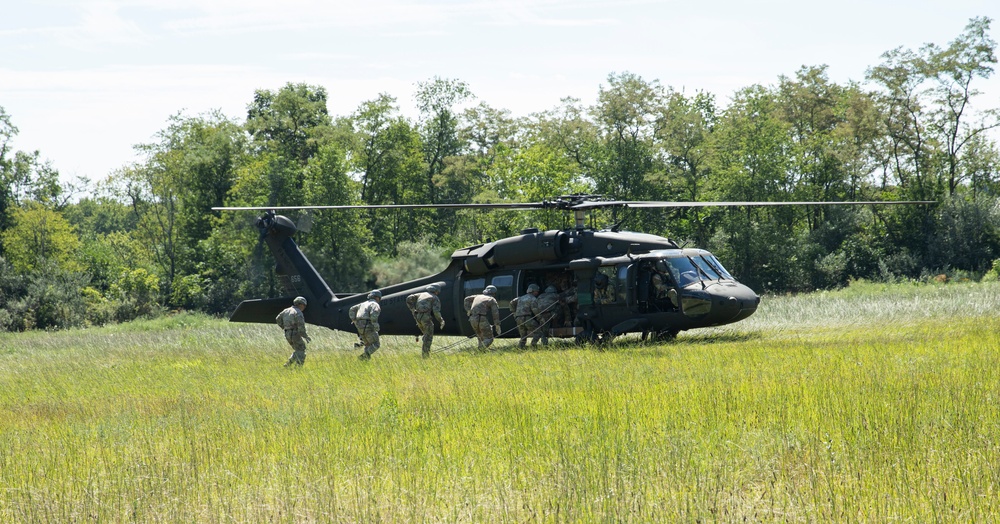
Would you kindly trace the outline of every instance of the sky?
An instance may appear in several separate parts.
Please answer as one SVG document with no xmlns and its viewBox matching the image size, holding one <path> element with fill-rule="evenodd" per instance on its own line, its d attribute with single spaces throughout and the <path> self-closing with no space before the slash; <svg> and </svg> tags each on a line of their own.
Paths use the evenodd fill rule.
<svg viewBox="0 0 1000 524">
<path fill-rule="evenodd" d="M 736 90 L 756 84 L 771 86 L 805 66 L 826 65 L 831 82 L 864 81 L 865 70 L 880 63 L 882 53 L 899 47 L 916 50 L 928 42 L 944 47 L 961 34 L 971 17 L 986 16 L 994 19 L 990 37 L 1000 41 L 1000 3 L 996 0 L 843 0 L 835 3 L 804 0 L 720 0 L 699 2 L 666 0 L 153 0 L 0 0 L 0 103 L 19 132 L 12 142 L 13 150 L 36 151 L 68 180 L 84 177 L 96 182 L 138 159 L 134 146 L 154 142 L 172 115 L 197 116 L 217 110 L 241 123 L 256 89 L 277 90 L 291 82 L 325 87 L 333 116 L 350 115 L 360 104 L 385 93 L 396 98 L 403 113 L 412 117 L 416 85 L 436 77 L 464 81 L 479 101 L 521 117 L 556 107 L 568 96 L 591 106 L 610 75 L 627 72 L 689 94 L 701 91 L 713 93 L 724 107 Z M 1000 107 L 1000 70 L 991 80 L 978 82 L 982 107 Z"/>
</svg>

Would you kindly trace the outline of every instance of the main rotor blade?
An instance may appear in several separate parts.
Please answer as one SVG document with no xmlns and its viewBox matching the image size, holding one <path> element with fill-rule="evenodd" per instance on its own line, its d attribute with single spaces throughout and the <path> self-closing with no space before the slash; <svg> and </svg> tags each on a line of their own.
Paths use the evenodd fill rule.
<svg viewBox="0 0 1000 524">
<path fill-rule="evenodd" d="M 259 206 L 237 207 L 213 207 L 212 210 L 235 211 L 244 211 L 248 210 L 259 211 L 315 210 L 332 209 L 436 209 L 480 208 L 485 209 L 493 208 L 508 209 L 539 209 L 547 207 L 545 203 L 481 203 L 479 204 L 394 204 L 372 205 L 319 205 L 297 206 Z"/>
<path fill-rule="evenodd" d="M 573 202 L 565 201 L 514 203 L 481 203 L 415 204 L 349 205 L 268 206 L 226 207 L 212 207 L 211 210 L 232 211 L 275 211 L 308 210 L 389 209 L 509 209 L 518 210 L 559 208 L 560 209 L 584 210 L 608 207 L 647 208 L 691 208 L 714 207 L 790 206 L 829 205 L 908 205 L 935 204 L 937 201 L 716 201 L 694 202 L 652 201 L 622 201 L 614 200 Z"/>
<path fill-rule="evenodd" d="M 602 202 L 586 202 L 572 206 L 571 209 L 580 210 L 619 206 L 633 208 L 690 208 L 713 207 L 741 207 L 764 206 L 797 206 L 820 205 L 900 205 L 933 204 L 937 201 L 793 201 L 755 201 L 707 202 L 681 202 L 659 201 L 604 201 Z"/>
</svg>

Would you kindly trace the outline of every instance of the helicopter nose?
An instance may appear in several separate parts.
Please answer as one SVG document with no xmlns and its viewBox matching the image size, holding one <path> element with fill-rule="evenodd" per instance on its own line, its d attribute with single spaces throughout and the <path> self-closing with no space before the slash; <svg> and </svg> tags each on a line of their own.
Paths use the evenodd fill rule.
<svg viewBox="0 0 1000 524">
<path fill-rule="evenodd" d="M 738 321 L 746 318 L 755 313 L 760 301 L 760 296 L 755 293 L 749 288 L 739 284 L 740 292 L 732 294 L 728 299 L 734 309 L 739 310 L 732 321 Z"/>
<path fill-rule="evenodd" d="M 741 284 L 732 284 L 713 289 L 715 297 L 713 301 L 713 312 L 715 317 L 726 322 L 733 322 L 747 318 L 755 312 L 760 302 L 760 297 L 749 288 Z"/>
</svg>

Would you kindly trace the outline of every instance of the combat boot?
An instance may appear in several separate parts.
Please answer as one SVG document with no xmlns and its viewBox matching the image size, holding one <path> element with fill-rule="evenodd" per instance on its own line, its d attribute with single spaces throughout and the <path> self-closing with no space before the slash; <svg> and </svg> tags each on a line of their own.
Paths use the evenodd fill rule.
<svg viewBox="0 0 1000 524">
<path fill-rule="evenodd" d="M 360 355 L 359 356 L 359 360 L 366 361 L 371 359 L 371 355 L 369 353 L 365 352 Z"/>
</svg>

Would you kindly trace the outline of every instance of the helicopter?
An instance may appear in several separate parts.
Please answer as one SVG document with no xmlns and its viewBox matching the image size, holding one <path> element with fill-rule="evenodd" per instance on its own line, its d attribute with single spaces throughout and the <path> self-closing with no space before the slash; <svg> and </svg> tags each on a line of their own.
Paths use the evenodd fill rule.
<svg viewBox="0 0 1000 524">
<path fill-rule="evenodd" d="M 614 200 L 598 195 L 574 194 L 540 202 L 518 203 L 344 205 L 328 206 L 217 207 L 212 210 L 263 211 L 254 224 L 276 261 L 275 272 L 284 293 L 283 297 L 243 300 L 231 315 L 231 322 L 273 323 L 276 315 L 300 295 L 310 303 L 304 312 L 306 323 L 341 331 L 358 333 L 348 314 L 350 307 L 366 301 L 369 293 L 334 293 L 292 238 L 299 231 L 294 221 L 277 212 L 290 210 L 466 208 L 523 210 L 534 209 L 556 209 L 573 212 L 575 226 L 560 230 L 523 229 L 518 235 L 455 250 L 447 267 L 437 274 L 381 288 L 380 334 L 413 336 L 421 334 L 405 301 L 410 294 L 421 292 L 433 284 L 440 288 L 441 312 L 446 322 L 438 334 L 471 337 L 475 334 L 463 307 L 465 297 L 481 293 L 489 285 L 494 286 L 501 313 L 501 338 L 519 337 L 510 308 L 510 300 L 527 292 L 528 286 L 555 287 L 561 298 L 557 317 L 548 330 L 551 338 L 573 338 L 579 344 L 603 342 L 627 333 L 640 333 L 642 338 L 673 340 L 681 331 L 732 324 L 752 316 L 761 304 L 761 296 L 732 276 L 712 253 L 703 249 L 683 247 L 667 237 L 612 228 L 597 229 L 585 226 L 588 211 L 600 208 L 670 208 L 760 206 L 930 204 L 922 201 L 756 202 L 679 202 Z"/>
</svg>

